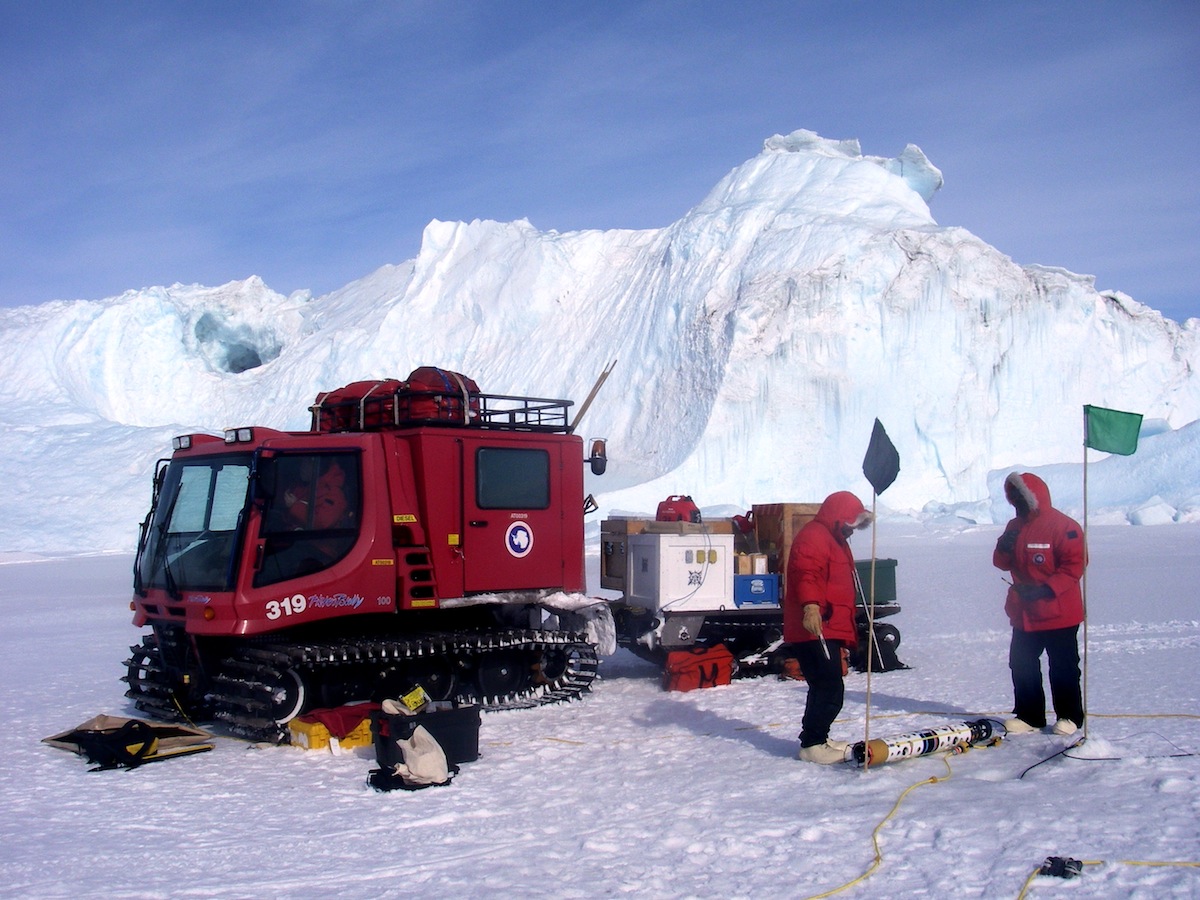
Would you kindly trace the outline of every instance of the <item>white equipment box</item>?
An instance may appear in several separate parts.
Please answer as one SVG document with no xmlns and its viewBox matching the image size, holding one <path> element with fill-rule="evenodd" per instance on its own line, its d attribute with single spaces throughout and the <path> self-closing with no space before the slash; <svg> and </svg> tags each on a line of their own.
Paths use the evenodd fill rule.
<svg viewBox="0 0 1200 900">
<path fill-rule="evenodd" d="M 732 534 L 674 534 L 645 533 L 628 535 L 628 567 L 626 581 L 626 598 L 630 603 L 656 612 L 705 611 L 733 608 L 733 579 L 735 560 Z"/>
</svg>

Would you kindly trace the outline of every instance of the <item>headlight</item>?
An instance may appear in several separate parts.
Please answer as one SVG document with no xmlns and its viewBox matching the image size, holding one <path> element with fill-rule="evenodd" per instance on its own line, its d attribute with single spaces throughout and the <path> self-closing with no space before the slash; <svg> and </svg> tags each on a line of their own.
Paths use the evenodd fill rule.
<svg viewBox="0 0 1200 900">
<path fill-rule="evenodd" d="M 253 440 L 253 429 L 248 427 L 243 428 L 229 429 L 225 430 L 225 443 L 229 444 L 249 442 Z"/>
</svg>

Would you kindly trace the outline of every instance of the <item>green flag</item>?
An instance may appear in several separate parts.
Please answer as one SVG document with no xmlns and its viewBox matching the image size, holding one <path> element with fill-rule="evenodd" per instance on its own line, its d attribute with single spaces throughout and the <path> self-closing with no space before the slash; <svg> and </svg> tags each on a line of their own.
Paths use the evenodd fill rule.
<svg viewBox="0 0 1200 900">
<path fill-rule="evenodd" d="M 1143 415 L 1099 407 L 1085 405 L 1085 446 L 1104 452 L 1122 455 L 1132 455 L 1136 451 Z"/>
</svg>

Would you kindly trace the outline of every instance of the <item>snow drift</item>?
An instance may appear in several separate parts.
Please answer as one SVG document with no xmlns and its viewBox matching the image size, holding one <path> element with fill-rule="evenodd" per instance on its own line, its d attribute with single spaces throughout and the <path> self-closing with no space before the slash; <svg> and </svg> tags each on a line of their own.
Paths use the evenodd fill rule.
<svg viewBox="0 0 1200 900">
<path fill-rule="evenodd" d="M 605 509 L 648 510 L 666 493 L 690 493 L 704 507 L 820 498 L 836 488 L 871 493 L 859 467 L 876 416 L 900 451 L 902 471 L 884 500 L 890 510 L 990 520 L 989 476 L 997 470 L 1081 462 L 1083 403 L 1138 411 L 1155 423 L 1161 463 L 1149 521 L 1191 520 L 1199 515 L 1195 435 L 1168 433 L 1200 418 L 1198 320 L 1175 323 L 1121 293 L 1096 290 L 1093 279 L 1055 268 L 1019 265 L 964 229 L 937 225 L 928 208 L 943 176 L 914 145 L 892 160 L 862 155 L 857 141 L 834 141 L 799 131 L 767 140 L 762 153 L 735 169 L 678 222 L 659 230 L 540 232 L 528 222 L 430 222 L 415 260 L 383 268 L 327 296 L 279 295 L 254 277 L 215 288 L 177 285 L 133 291 L 101 301 L 58 302 L 0 312 L 6 355 L 0 362 L 0 455 L 6 492 L 0 503 L 0 549 L 24 551 L 130 549 L 148 497 L 150 473 L 175 433 L 247 424 L 305 429 L 315 393 L 359 379 L 403 376 L 421 364 L 436 364 L 469 373 L 485 391 L 582 399 L 605 364 L 618 358 L 617 370 L 585 418 L 582 433 L 609 438 L 610 472 L 589 485 Z M 1151 498 L 1112 498 L 1124 518 Z"/>
</svg>

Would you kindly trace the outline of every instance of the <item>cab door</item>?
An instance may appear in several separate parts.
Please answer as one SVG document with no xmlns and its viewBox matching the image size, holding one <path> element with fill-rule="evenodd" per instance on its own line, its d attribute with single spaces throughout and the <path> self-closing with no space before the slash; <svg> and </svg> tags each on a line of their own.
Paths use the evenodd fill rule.
<svg viewBox="0 0 1200 900">
<path fill-rule="evenodd" d="M 463 464 L 464 544 L 465 586 L 468 593 L 564 587 L 562 473 L 562 446 L 554 441 L 531 440 L 529 435 L 495 435 L 466 443 Z"/>
</svg>

